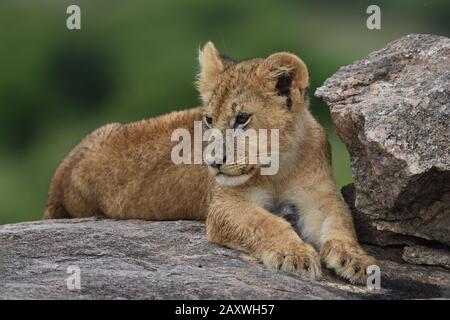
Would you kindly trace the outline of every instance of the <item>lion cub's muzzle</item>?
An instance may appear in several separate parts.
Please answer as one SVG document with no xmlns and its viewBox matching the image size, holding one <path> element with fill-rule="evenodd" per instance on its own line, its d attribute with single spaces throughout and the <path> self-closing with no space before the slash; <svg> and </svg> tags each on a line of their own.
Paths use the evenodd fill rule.
<svg viewBox="0 0 450 320">
<path fill-rule="evenodd" d="M 225 155 L 220 161 L 212 157 L 206 157 L 204 162 L 209 166 L 210 172 L 214 174 L 214 175 L 223 174 L 230 176 L 238 176 L 249 173 L 255 169 L 255 165 L 249 164 L 244 160 L 240 161 L 236 163 L 228 163 Z"/>
<path fill-rule="evenodd" d="M 211 159 L 205 158 L 205 164 L 207 164 L 209 172 L 213 175 L 218 183 L 223 185 L 232 186 L 236 186 L 245 183 L 256 171 L 257 165 L 245 163 L 245 160 L 237 163 L 227 163 L 225 158 L 221 161 L 216 161 L 215 159 Z"/>
<path fill-rule="evenodd" d="M 255 165 L 243 164 L 228 164 L 224 164 L 217 168 L 219 172 L 217 173 L 220 174 L 224 174 L 230 176 L 238 176 L 242 175 L 249 174 L 255 169 Z"/>
</svg>

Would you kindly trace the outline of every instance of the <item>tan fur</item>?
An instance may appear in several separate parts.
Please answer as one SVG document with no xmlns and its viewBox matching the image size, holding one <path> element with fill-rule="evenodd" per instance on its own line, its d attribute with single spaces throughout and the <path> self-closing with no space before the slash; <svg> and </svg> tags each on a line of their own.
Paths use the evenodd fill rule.
<svg viewBox="0 0 450 320">
<path fill-rule="evenodd" d="M 201 69 L 197 83 L 203 102 L 203 107 L 173 113 L 125 125 L 111 124 L 96 130 L 82 141 L 59 166 L 52 180 L 44 218 L 63 218 L 102 215 L 116 219 L 170 220 L 175 219 L 206 219 L 208 240 L 247 252 L 262 260 L 269 268 L 295 272 L 306 278 L 318 279 L 321 273 L 321 263 L 353 283 L 365 283 L 367 267 L 375 262 L 358 244 L 349 210 L 337 192 L 331 168 L 330 149 L 324 130 L 309 112 L 307 98 L 308 72 L 304 63 L 292 53 L 277 53 L 265 59 L 253 59 L 235 63 L 221 55 L 210 41 L 199 53 Z M 244 129 L 280 129 L 280 169 L 276 175 L 261 176 L 259 164 L 227 164 L 217 167 L 191 164 L 175 165 L 171 160 L 171 151 L 176 142 L 171 142 L 171 134 L 175 128 L 186 128 L 192 133 L 194 120 L 201 120 L 206 114 L 214 120 L 211 127 L 225 131 L 242 111 L 252 116 Z M 268 210 L 287 203 L 296 210 L 298 219 L 293 226 L 284 219 Z"/>
</svg>

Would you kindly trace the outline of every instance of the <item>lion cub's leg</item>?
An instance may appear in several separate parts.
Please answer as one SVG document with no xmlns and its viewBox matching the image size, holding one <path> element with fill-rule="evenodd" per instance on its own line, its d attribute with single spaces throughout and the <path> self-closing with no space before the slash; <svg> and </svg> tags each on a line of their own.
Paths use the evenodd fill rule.
<svg viewBox="0 0 450 320">
<path fill-rule="evenodd" d="M 368 266 L 374 264 L 374 259 L 365 252 L 358 243 L 349 209 L 334 189 L 334 182 L 326 179 L 320 179 L 318 183 L 311 187 L 299 187 L 294 190 L 290 196 L 291 200 L 296 202 L 300 209 L 299 230 L 304 239 L 314 244 L 320 251 L 321 260 L 328 268 L 333 269 L 337 274 L 353 283 L 365 283 L 367 276 L 366 270 Z"/>
<path fill-rule="evenodd" d="M 274 215 L 252 203 L 246 201 L 238 196 L 231 196 L 222 194 L 211 201 L 206 223 L 208 240 L 226 246 L 247 252 L 259 259 L 272 270 L 283 270 L 300 274 L 303 278 L 315 279 L 319 278 L 321 274 L 320 260 L 318 254 L 312 246 L 302 241 L 290 224 L 283 219 Z"/>
<path fill-rule="evenodd" d="M 353 283 L 365 284 L 367 279 L 367 267 L 374 264 L 375 260 L 365 252 L 359 244 L 355 233 L 353 223 L 350 212 L 346 205 L 340 198 L 329 195 L 329 199 L 325 196 L 322 210 L 329 212 L 322 223 L 320 229 L 320 251 L 321 259 L 328 268 L 334 269 L 337 274 Z"/>
</svg>

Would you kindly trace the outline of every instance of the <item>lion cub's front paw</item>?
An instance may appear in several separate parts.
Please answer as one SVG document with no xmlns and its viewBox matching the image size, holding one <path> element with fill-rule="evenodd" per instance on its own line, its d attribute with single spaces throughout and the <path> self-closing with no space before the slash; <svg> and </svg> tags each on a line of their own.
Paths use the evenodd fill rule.
<svg viewBox="0 0 450 320">
<path fill-rule="evenodd" d="M 322 245 L 320 252 L 321 258 L 327 268 L 334 269 L 336 274 L 348 280 L 354 284 L 365 284 L 368 276 L 367 273 L 367 267 L 375 263 L 375 259 L 365 253 L 365 251 L 356 243 L 348 241 L 336 240 L 329 240 Z"/>
<path fill-rule="evenodd" d="M 268 267 L 273 270 L 282 270 L 296 273 L 307 279 L 319 279 L 321 275 L 320 259 L 318 254 L 312 246 L 308 244 L 300 242 L 293 242 L 291 243 L 282 244 L 274 247 L 262 254 L 262 262 Z"/>
</svg>

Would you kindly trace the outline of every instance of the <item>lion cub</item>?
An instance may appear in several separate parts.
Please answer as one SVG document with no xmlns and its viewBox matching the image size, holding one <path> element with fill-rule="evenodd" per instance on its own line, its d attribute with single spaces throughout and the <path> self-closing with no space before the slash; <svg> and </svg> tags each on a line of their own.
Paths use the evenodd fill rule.
<svg viewBox="0 0 450 320">
<path fill-rule="evenodd" d="M 330 150 L 325 131 L 313 117 L 308 109 L 308 71 L 302 60 L 290 53 L 276 53 L 265 59 L 252 59 L 237 63 L 221 55 L 210 41 L 200 52 L 199 57 L 201 69 L 197 84 L 203 103 L 202 107 L 169 114 L 129 124 L 109 124 L 88 135 L 67 157 L 59 166 L 51 182 L 44 218 L 73 218 L 101 215 L 115 219 L 171 220 L 176 219 L 206 219 L 207 236 L 210 241 L 250 253 L 271 269 L 295 272 L 306 278 L 317 279 L 321 274 L 321 263 L 352 283 L 365 283 L 366 267 L 374 263 L 373 258 L 367 255 L 357 242 L 350 211 L 337 192 L 330 162 Z M 225 129 L 238 126 L 243 130 L 254 129 L 279 129 L 279 171 L 273 175 L 262 175 L 260 164 L 229 164 L 207 159 L 205 164 L 175 164 L 171 159 L 172 148 L 177 144 L 171 138 L 172 132 L 181 127 L 193 133 L 193 121 L 203 121 L 203 128 Z"/>
</svg>

